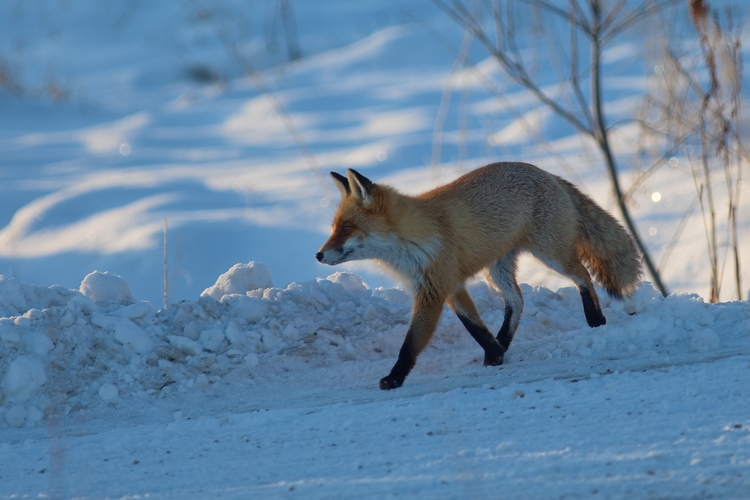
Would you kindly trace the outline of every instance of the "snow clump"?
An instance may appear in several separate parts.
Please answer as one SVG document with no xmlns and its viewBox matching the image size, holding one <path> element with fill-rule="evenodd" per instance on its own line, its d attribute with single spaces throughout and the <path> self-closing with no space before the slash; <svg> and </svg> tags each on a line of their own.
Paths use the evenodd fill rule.
<svg viewBox="0 0 750 500">
<path fill-rule="evenodd" d="M 110 301 L 122 301 L 130 303 L 135 302 L 134 298 L 127 283 L 119 276 L 105 272 L 94 271 L 86 276 L 81 283 L 79 291 L 83 295 L 89 298 L 95 302 Z"/>
<path fill-rule="evenodd" d="M 23 402 L 27 400 L 43 386 L 47 380 L 44 368 L 44 365 L 40 359 L 28 356 L 22 355 L 15 358 L 9 365 L 2 381 L 2 387 L 9 400 L 13 402 Z"/>
<path fill-rule="evenodd" d="M 236 264 L 228 271 L 220 276 L 214 285 L 206 289 L 202 292 L 201 296 L 209 296 L 219 301 L 224 295 L 235 294 L 239 294 L 243 295 L 247 292 L 253 290 L 271 288 L 273 285 L 269 268 L 264 264 L 253 262 L 246 264 Z"/>
</svg>

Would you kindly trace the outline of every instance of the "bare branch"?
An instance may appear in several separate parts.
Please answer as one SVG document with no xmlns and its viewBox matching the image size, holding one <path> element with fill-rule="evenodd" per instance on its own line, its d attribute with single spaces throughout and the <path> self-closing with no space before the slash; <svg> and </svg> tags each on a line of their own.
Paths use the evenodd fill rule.
<svg viewBox="0 0 750 500">
<path fill-rule="evenodd" d="M 571 124 L 575 128 L 586 135 L 593 136 L 593 130 L 575 116 L 575 115 L 545 93 L 528 74 L 522 61 L 513 61 L 508 58 L 505 52 L 500 51 L 489 39 L 473 17 L 469 15 L 464 6 L 457 0 L 453 0 L 454 5 L 458 3 L 460 7 L 459 11 L 454 11 L 441 0 L 434 0 L 434 2 L 461 26 L 472 34 L 500 64 L 505 71 L 508 77 L 528 90 L 540 101 Z"/>
<path fill-rule="evenodd" d="M 559 7 L 545 0 L 524 0 L 525 3 L 539 6 L 551 13 L 559 17 L 563 20 L 574 23 L 574 25 L 585 33 L 591 33 L 591 28 L 581 9 L 576 0 L 571 0 L 571 8 L 575 15 L 571 17 L 571 11 Z"/>
<path fill-rule="evenodd" d="M 662 10 L 671 5 L 676 4 L 682 0 L 672 0 L 652 1 L 646 0 L 638 7 L 632 9 L 628 15 L 617 23 L 612 23 L 607 25 L 607 33 L 603 34 L 602 39 L 602 44 L 606 44 L 613 38 L 629 28 L 638 22 Z"/>
<path fill-rule="evenodd" d="M 575 96 L 577 100 L 582 113 L 586 120 L 587 127 L 593 131 L 594 126 L 593 119 L 587 102 L 583 94 L 580 84 L 578 72 L 578 34 L 573 21 L 575 5 L 575 1 L 571 0 L 571 6 L 569 16 L 571 21 L 569 24 L 570 28 L 569 31 L 571 50 L 571 66 L 569 80 Z"/>
</svg>

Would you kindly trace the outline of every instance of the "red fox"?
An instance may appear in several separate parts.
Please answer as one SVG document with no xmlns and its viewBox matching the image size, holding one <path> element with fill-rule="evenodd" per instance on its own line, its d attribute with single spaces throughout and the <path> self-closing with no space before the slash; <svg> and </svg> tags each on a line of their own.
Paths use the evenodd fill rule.
<svg viewBox="0 0 750 500">
<path fill-rule="evenodd" d="M 413 293 L 413 308 L 409 327 L 397 360 L 390 373 L 380 380 L 380 388 L 386 390 L 400 387 L 434 332 L 445 302 L 453 310 L 468 331 L 485 351 L 484 365 L 501 365 L 519 324 L 523 301 L 516 279 L 516 262 L 520 253 L 526 250 L 554 270 L 572 279 L 580 292 L 586 321 L 593 328 L 606 323 L 591 277 L 616 299 L 629 295 L 638 287 L 642 271 L 640 254 L 632 238 L 614 218 L 568 181 L 526 163 L 502 162 L 488 165 L 470 172 L 450 183 L 417 196 L 407 196 L 386 185 L 376 184 L 351 168 L 345 176 L 330 172 L 343 197 L 333 220 L 332 234 L 316 254 L 317 261 L 330 265 L 361 259 L 375 259 L 396 274 Z M 482 270 L 491 285 L 499 291 L 505 302 L 504 321 L 496 338 L 486 327 L 465 287 L 465 281 Z"/>
</svg>

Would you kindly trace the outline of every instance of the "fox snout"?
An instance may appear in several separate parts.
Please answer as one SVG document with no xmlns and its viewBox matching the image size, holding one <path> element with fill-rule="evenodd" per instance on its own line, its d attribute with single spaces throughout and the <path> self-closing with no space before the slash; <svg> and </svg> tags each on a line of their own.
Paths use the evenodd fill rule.
<svg viewBox="0 0 750 500">
<path fill-rule="evenodd" d="M 322 264 L 331 265 L 336 265 L 342 261 L 343 252 L 340 250 L 337 251 L 325 248 L 321 248 L 315 255 L 316 260 Z"/>
<path fill-rule="evenodd" d="M 332 266 L 351 260 L 353 257 L 354 249 L 349 248 L 345 245 L 332 245 L 328 241 L 315 255 L 315 257 L 320 263 Z"/>
</svg>

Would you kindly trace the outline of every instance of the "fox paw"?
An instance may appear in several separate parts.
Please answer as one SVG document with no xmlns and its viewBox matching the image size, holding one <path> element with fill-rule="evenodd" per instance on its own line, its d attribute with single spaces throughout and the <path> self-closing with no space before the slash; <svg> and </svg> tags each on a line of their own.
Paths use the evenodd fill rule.
<svg viewBox="0 0 750 500">
<path fill-rule="evenodd" d="M 503 364 L 504 358 L 504 354 L 503 350 L 498 352 L 492 352 L 494 353 L 485 352 L 484 366 L 498 366 Z"/>
<path fill-rule="evenodd" d="M 403 379 L 398 379 L 394 377 L 389 376 L 381 379 L 379 384 L 380 390 L 389 390 L 401 387 L 403 383 Z"/>
</svg>

